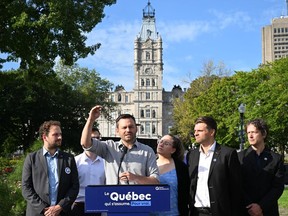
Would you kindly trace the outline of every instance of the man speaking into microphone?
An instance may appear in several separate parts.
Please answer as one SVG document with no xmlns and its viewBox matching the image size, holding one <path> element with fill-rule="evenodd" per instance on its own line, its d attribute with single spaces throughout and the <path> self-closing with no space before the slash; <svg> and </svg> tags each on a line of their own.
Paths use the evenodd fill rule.
<svg viewBox="0 0 288 216">
<path fill-rule="evenodd" d="M 135 119 L 131 114 L 121 114 L 116 120 L 116 132 L 121 138 L 119 142 L 115 142 L 112 140 L 102 141 L 91 138 L 91 133 L 93 125 L 96 120 L 100 116 L 102 106 L 96 105 L 90 110 L 88 118 L 82 132 L 81 140 L 81 144 L 84 149 L 93 152 L 102 157 L 105 161 L 105 167 L 106 183 L 107 185 L 124 184 L 159 184 L 159 173 L 156 161 L 156 156 L 152 148 L 147 145 L 141 143 L 136 140 L 137 127 Z"/>
</svg>

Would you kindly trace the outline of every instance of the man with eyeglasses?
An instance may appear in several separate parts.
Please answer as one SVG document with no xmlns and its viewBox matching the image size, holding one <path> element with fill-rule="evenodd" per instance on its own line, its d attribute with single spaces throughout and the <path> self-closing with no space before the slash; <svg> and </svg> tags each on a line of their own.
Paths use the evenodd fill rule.
<svg viewBox="0 0 288 216">
<path fill-rule="evenodd" d="M 112 140 L 102 141 L 95 139 L 91 139 L 91 133 L 94 122 L 101 115 L 101 106 L 97 105 L 90 110 L 88 119 L 83 129 L 81 139 L 81 144 L 85 150 L 93 152 L 102 157 L 105 161 L 105 166 L 106 184 L 159 184 L 159 173 L 156 161 L 156 156 L 152 148 L 137 141 L 136 137 L 137 131 L 137 127 L 134 116 L 127 114 L 121 114 L 116 120 L 116 131 L 119 135 L 121 139 L 118 143 Z"/>
</svg>

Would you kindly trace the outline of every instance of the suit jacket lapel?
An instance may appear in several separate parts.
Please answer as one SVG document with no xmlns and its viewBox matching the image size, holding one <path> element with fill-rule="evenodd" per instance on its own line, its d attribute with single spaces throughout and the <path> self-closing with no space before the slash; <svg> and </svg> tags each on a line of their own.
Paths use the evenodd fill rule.
<svg viewBox="0 0 288 216">
<path fill-rule="evenodd" d="M 63 155 L 61 151 L 59 149 L 58 154 L 59 154 L 58 157 L 58 177 L 60 183 L 60 178 L 62 170 L 63 162 Z"/>
<path fill-rule="evenodd" d="M 192 157 L 192 163 L 190 164 L 197 166 L 198 168 L 200 155 L 199 148 L 197 148 L 194 153 Z"/>
<path fill-rule="evenodd" d="M 217 142 L 215 148 L 215 149 L 212 159 L 209 172 L 209 177 L 210 177 L 214 168 L 216 163 L 217 163 L 218 158 L 220 155 L 221 147 Z"/>
<path fill-rule="evenodd" d="M 43 154 L 43 149 L 42 147 L 38 153 L 40 155 L 38 155 L 39 157 L 41 166 L 42 166 L 45 173 L 48 178 L 48 170 L 46 158 Z"/>
</svg>

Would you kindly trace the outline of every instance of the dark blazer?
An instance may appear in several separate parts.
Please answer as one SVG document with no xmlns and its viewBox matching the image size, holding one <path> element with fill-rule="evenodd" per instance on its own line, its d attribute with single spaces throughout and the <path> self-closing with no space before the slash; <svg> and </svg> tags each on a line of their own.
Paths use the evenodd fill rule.
<svg viewBox="0 0 288 216">
<path fill-rule="evenodd" d="M 49 191 L 49 182 L 48 177 L 47 164 L 45 156 L 43 156 L 43 148 L 39 150 L 28 155 L 27 156 L 24 163 L 22 175 L 22 195 L 27 200 L 26 216 L 37 216 L 43 215 L 43 209 L 50 206 Z M 70 154 L 59 150 L 58 161 L 58 168 L 59 182 L 57 202 L 63 209 L 60 215 L 68 215 L 72 204 L 78 195 L 79 187 L 78 173 L 75 161 L 74 156 Z"/>
<path fill-rule="evenodd" d="M 237 154 L 236 150 L 225 146 L 222 146 L 216 143 L 215 151 L 213 155 L 209 172 L 208 182 L 208 186 L 210 199 L 210 205 L 213 216 L 231 216 L 240 215 L 241 203 L 242 198 L 241 187 L 241 178 L 240 165 Z M 190 211 L 192 216 L 192 214 L 195 201 L 195 197 L 197 185 L 198 171 L 200 152 L 199 151 L 199 147 L 190 151 L 188 155 L 189 174 L 191 182 L 190 189 Z"/>
<path fill-rule="evenodd" d="M 189 211 L 188 207 L 189 203 L 189 192 L 188 194 L 189 188 L 189 179 L 188 168 L 186 164 L 184 162 L 173 158 L 174 160 L 177 177 L 178 187 L 178 206 L 179 214 L 182 216 L 187 216 L 189 215 Z"/>
<path fill-rule="evenodd" d="M 269 148 L 265 147 L 264 151 L 258 156 L 251 146 L 243 151 L 238 153 L 239 158 L 240 162 L 243 179 L 243 184 L 245 205 L 244 207 L 252 203 L 256 203 L 260 205 L 264 216 L 279 216 L 278 205 L 278 200 L 282 194 L 284 187 L 284 173 L 285 173 L 283 157 L 279 154 L 272 152 Z M 247 210 L 245 215 L 248 215 Z"/>
</svg>

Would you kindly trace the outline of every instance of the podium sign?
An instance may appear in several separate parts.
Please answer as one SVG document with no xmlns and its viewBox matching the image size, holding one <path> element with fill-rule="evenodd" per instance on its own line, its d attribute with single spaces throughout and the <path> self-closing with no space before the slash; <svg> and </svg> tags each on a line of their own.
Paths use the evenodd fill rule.
<svg viewBox="0 0 288 216">
<path fill-rule="evenodd" d="M 97 185 L 87 186 L 85 190 L 85 213 L 105 212 L 112 213 L 114 212 L 130 214 L 141 213 L 146 213 L 158 211 L 170 211 L 170 189 L 169 185 L 163 184 L 156 185 Z"/>
</svg>

